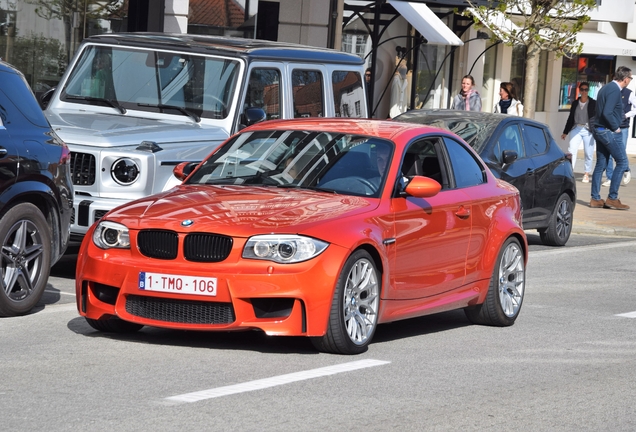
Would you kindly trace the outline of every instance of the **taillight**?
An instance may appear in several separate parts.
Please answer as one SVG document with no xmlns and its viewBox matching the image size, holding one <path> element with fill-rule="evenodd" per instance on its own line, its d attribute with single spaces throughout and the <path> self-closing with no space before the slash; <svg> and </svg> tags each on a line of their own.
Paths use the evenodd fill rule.
<svg viewBox="0 0 636 432">
<path fill-rule="evenodd" d="M 568 159 L 572 164 L 572 160 L 573 156 L 572 153 L 568 153 L 570 152 L 566 153 L 565 154 L 566 159 Z"/>
</svg>

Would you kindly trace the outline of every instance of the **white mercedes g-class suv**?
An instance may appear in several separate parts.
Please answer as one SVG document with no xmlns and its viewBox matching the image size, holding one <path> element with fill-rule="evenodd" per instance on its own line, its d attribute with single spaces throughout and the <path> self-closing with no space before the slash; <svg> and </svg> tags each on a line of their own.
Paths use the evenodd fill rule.
<svg viewBox="0 0 636 432">
<path fill-rule="evenodd" d="M 364 63 L 358 56 L 331 50 L 266 41 L 180 34 L 122 33 L 95 36 L 85 39 L 56 89 L 42 99 L 45 114 L 58 135 L 66 142 L 71 152 L 71 173 L 75 191 L 71 238 L 80 241 L 90 225 L 114 208 L 129 201 L 168 189 L 179 182 L 171 173 L 179 162 L 201 160 L 227 138 L 246 125 L 265 119 L 312 117 L 368 117 L 363 83 Z"/>
</svg>

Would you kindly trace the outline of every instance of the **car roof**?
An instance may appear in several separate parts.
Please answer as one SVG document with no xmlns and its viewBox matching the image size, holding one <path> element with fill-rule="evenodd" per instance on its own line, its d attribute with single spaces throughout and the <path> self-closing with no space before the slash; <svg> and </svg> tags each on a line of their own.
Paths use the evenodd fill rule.
<svg viewBox="0 0 636 432">
<path fill-rule="evenodd" d="M 434 127 L 413 123 L 405 123 L 389 120 L 362 119 L 342 118 L 302 118 L 304 119 L 282 120 L 273 120 L 261 122 L 251 126 L 244 131 L 269 130 L 292 130 L 330 132 L 357 135 L 373 136 L 386 139 L 391 140 L 403 135 L 409 136 L 430 133 L 439 133 L 450 136 L 454 136 L 454 134 L 446 130 Z"/>
<path fill-rule="evenodd" d="M 425 118 L 428 120 L 440 119 L 440 120 L 461 118 L 466 119 L 471 119 L 477 121 L 489 122 L 496 124 L 507 121 L 520 120 L 542 126 L 547 127 L 545 124 L 533 119 L 522 117 L 513 116 L 505 114 L 474 111 L 439 109 L 422 109 L 420 110 L 411 110 L 395 118 L 396 121 L 406 121 L 410 122 Z"/>
<path fill-rule="evenodd" d="M 138 32 L 140 33 L 115 33 L 96 35 L 84 39 L 84 43 L 102 43 L 114 45 L 132 46 L 168 50 L 179 50 L 204 54 L 233 55 L 240 56 L 251 60 L 258 59 L 266 60 L 301 61 L 316 63 L 331 63 L 357 65 L 363 65 L 364 61 L 359 56 L 326 48 L 311 47 L 297 44 L 262 40 L 204 35 Z"/>
</svg>

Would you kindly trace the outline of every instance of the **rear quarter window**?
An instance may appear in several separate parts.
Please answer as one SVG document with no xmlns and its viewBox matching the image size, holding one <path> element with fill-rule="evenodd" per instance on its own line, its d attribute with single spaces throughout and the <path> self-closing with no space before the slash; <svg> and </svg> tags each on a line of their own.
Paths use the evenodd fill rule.
<svg viewBox="0 0 636 432">
<path fill-rule="evenodd" d="M 31 123 L 40 127 L 49 127 L 49 125 L 28 84 L 21 75 L 8 72 L 1 72 L 0 79 L 1 84 L 0 89 L 13 106 L 9 108 L 8 106 L 3 107 L 2 121 L 8 129 L 10 128 L 12 109 L 16 109 Z"/>
</svg>

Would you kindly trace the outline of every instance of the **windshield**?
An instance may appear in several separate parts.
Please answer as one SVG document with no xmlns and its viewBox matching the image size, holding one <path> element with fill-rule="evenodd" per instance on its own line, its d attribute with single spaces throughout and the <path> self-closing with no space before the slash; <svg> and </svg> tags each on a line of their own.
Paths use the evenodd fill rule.
<svg viewBox="0 0 636 432">
<path fill-rule="evenodd" d="M 188 179 L 187 184 L 211 184 L 256 185 L 295 188 L 305 188 L 352 195 L 378 197 L 384 184 L 394 146 L 388 141 L 370 137 L 324 132 L 315 132 L 275 130 L 242 133 L 233 138 L 201 165 L 197 171 Z"/>
<path fill-rule="evenodd" d="M 402 121 L 414 122 L 428 125 L 448 130 L 458 135 L 479 153 L 481 153 L 490 137 L 501 120 L 497 118 L 488 118 L 452 117 L 443 117 L 425 116 L 423 117 L 415 117 L 411 119 L 399 119 Z"/>
<path fill-rule="evenodd" d="M 238 60 L 188 54 L 102 46 L 89 46 L 83 52 L 72 72 L 63 91 L 61 99 L 67 102 L 99 104 L 101 98 L 107 106 L 120 106 L 127 109 L 161 112 L 183 116 L 222 119 L 228 116 L 237 83 L 240 68 Z"/>
</svg>

